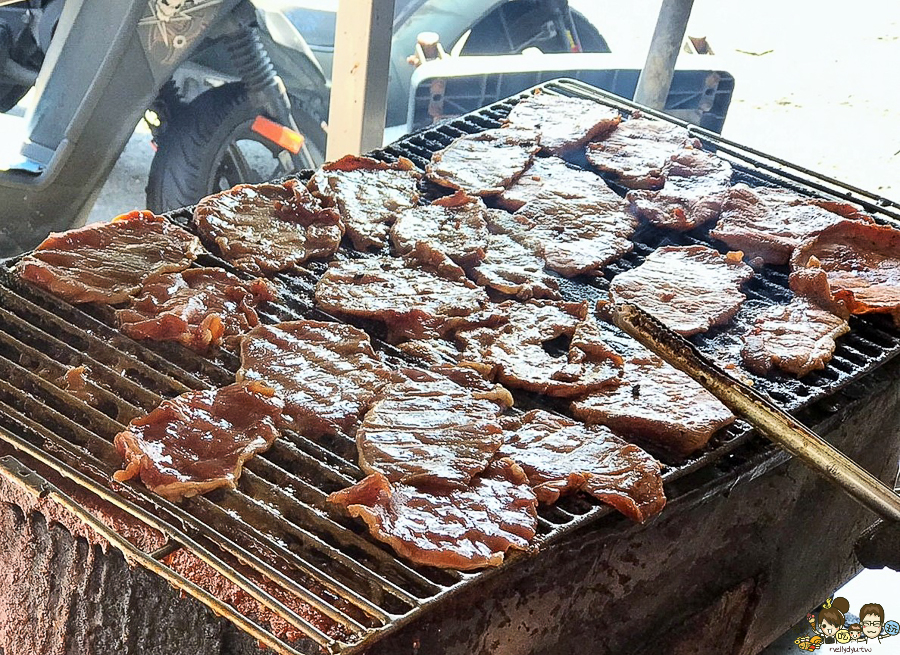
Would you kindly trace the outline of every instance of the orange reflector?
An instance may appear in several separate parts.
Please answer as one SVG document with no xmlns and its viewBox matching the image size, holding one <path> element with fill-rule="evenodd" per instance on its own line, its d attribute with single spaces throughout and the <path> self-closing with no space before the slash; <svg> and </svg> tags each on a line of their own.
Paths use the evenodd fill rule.
<svg viewBox="0 0 900 655">
<path fill-rule="evenodd" d="M 279 124 L 259 114 L 254 121 L 251 127 L 251 130 L 293 154 L 297 154 L 302 147 L 305 139 L 303 135 L 292 129 Z"/>
</svg>

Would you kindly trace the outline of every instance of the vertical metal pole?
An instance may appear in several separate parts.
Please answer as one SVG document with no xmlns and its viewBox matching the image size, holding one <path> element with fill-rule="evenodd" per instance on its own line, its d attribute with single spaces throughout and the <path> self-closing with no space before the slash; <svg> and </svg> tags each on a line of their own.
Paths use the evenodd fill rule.
<svg viewBox="0 0 900 655">
<path fill-rule="evenodd" d="M 360 154 L 382 145 L 385 120 L 394 4 L 394 0 L 340 0 L 336 25 L 335 48 L 328 127 L 327 159 L 334 160 L 346 154 Z"/>
<path fill-rule="evenodd" d="M 645 64 L 640 74 L 633 101 L 653 109 L 663 110 L 673 77 L 676 62 L 686 31 L 688 21 L 692 10 L 693 0 L 663 0 Z"/>
</svg>

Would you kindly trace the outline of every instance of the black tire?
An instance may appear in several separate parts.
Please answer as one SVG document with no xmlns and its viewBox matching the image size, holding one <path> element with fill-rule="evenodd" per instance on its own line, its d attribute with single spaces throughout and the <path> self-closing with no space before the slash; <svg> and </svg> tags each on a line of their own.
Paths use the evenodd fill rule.
<svg viewBox="0 0 900 655">
<path fill-rule="evenodd" d="M 211 89 L 199 95 L 182 111 L 170 116 L 157 144 L 158 148 L 151 164 L 146 191 L 147 207 L 159 213 L 194 204 L 202 198 L 242 182 L 257 183 L 285 176 L 294 171 L 294 166 L 287 167 L 274 155 L 281 149 L 249 130 L 260 111 L 249 102 L 243 84 L 233 83 Z M 324 133 L 318 123 L 295 106 L 294 117 L 306 140 L 300 154 L 301 168 L 314 168 L 323 162 Z"/>
</svg>

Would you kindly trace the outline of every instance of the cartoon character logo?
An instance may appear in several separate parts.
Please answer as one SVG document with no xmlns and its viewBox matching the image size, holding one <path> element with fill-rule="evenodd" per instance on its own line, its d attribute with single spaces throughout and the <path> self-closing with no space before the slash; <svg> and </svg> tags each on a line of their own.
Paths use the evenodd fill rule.
<svg viewBox="0 0 900 655">
<path fill-rule="evenodd" d="M 859 621 L 845 626 L 845 616 L 849 611 L 849 601 L 844 598 L 827 599 L 818 615 L 808 614 L 807 621 L 814 632 L 813 636 L 801 635 L 794 642 L 801 651 L 814 651 L 821 648 L 824 644 L 847 644 L 851 642 L 866 643 L 876 639 L 879 643 L 886 638 L 900 634 L 900 624 L 896 621 L 885 621 L 885 609 L 878 603 L 869 603 L 862 605 L 859 614 Z"/>
<path fill-rule="evenodd" d="M 817 630 L 823 637 L 824 643 L 829 644 L 833 644 L 837 642 L 835 635 L 844 627 L 845 619 L 845 615 L 849 610 L 849 600 L 839 597 L 832 600 L 827 600 L 818 616 L 817 623 Z"/>
</svg>

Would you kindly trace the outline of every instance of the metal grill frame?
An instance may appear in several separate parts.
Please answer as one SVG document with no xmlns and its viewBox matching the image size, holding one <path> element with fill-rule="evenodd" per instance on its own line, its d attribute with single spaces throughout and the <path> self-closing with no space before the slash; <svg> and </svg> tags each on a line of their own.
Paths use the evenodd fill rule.
<svg viewBox="0 0 900 655">
<path fill-rule="evenodd" d="M 18 362 L 0 358 L 0 437 L 26 456 L 44 464 L 169 538 L 167 546 L 154 553 L 143 552 L 98 520 L 52 484 L 12 458 L 0 458 L 2 473 L 63 505 L 117 547 L 132 561 L 158 574 L 281 654 L 308 652 L 312 645 L 329 652 L 356 653 L 438 606 L 443 598 L 465 592 L 468 581 L 498 575 L 527 556 L 513 556 L 500 568 L 474 573 L 428 571 L 405 563 L 349 525 L 323 515 L 309 530 L 296 524 L 292 535 L 310 549 L 359 574 L 408 610 L 391 611 L 270 538 L 250 523 L 268 509 L 252 507 L 252 516 L 238 519 L 230 515 L 231 504 L 219 505 L 201 496 L 180 506 L 158 497 L 135 483 L 109 485 L 110 464 L 9 405 L 11 397 L 27 406 L 35 401 L 9 380 L 24 380 L 52 398 L 68 395 Z M 217 362 L 172 351 L 171 347 L 135 343 L 107 325 L 103 309 L 76 310 L 58 299 L 36 294 L 4 272 L 0 280 L 0 348 L 52 367 L 53 357 L 8 333 L 28 323 L 20 314 L 38 317 L 47 340 L 64 360 L 87 362 L 93 374 L 122 384 L 142 402 L 138 406 L 97 386 L 96 392 L 120 411 L 115 419 L 83 402 L 76 408 L 90 420 L 117 431 L 129 415 L 163 397 L 232 380 L 229 371 L 236 367 L 233 356 L 222 354 Z M 708 148 L 728 157 L 747 180 L 821 193 L 860 204 L 885 222 L 900 222 L 900 205 L 739 145 L 700 128 L 683 125 Z M 160 561 L 174 547 L 184 547 L 309 638 L 309 644 L 289 644 L 204 591 Z M 719 436 L 705 452 L 665 471 L 666 488 L 673 504 L 708 487 L 716 477 L 758 459 L 763 448 L 740 423 Z M 900 353 L 900 339 L 876 319 L 855 319 L 849 337 L 887 344 L 875 358 L 844 373 L 822 382 L 823 393 L 782 397 L 789 409 L 803 412 L 813 424 L 840 390 Z M 427 129 L 372 154 L 387 161 L 405 155 L 423 168 L 426 156 L 461 133 L 496 127 L 514 103 L 531 91 Z M 362 474 L 352 460 L 336 451 L 353 447 L 345 441 L 325 447 L 294 434 L 278 446 L 288 452 L 274 455 L 319 469 L 333 485 L 349 485 Z M 588 499 L 574 498 L 541 511 L 539 545 L 551 543 L 602 518 L 615 522 L 612 511 Z M 263 317 L 266 322 L 304 318 L 331 318 L 312 307 L 309 291 L 321 271 L 311 267 L 292 275 L 275 276 L 289 293 L 289 302 L 275 305 Z M 252 575 L 262 575 L 349 630 L 349 639 L 334 639 L 254 583 Z M 262 489 L 270 477 L 288 476 L 293 489 L 303 489 L 309 498 L 324 498 L 324 492 L 262 456 L 249 461 L 241 485 Z M 562 80 L 539 85 L 544 92 L 592 98 L 628 113 L 635 110 L 667 120 L 673 120 L 578 82 Z M 339 609 L 282 571 L 284 561 L 354 608 L 350 611 Z M 224 533 L 209 528 L 197 515 L 249 530 L 243 543 L 262 543 L 267 560 Z M 37 408 L 45 421 L 65 425 L 86 444 L 98 438 L 72 418 L 49 408 Z M 372 572 L 326 538 L 343 530 L 354 548 L 386 569 Z M 763 288 L 755 291 L 760 300 L 772 302 L 772 288 L 785 288 L 784 272 L 765 270 Z M 650 250 L 654 235 L 640 231 L 629 268 Z M 608 278 L 568 286 L 576 294 L 606 292 Z M 91 349 L 72 346 L 66 339 L 74 329 L 82 332 Z M 217 258 L 204 256 L 199 263 L 233 269 Z M 115 362 L 139 376 L 132 380 L 117 373 Z M 182 225 L 190 210 L 182 210 L 169 217 Z M 395 581 L 399 576 L 408 587 L 431 591 L 415 595 Z M 375 344 L 387 354 L 398 356 L 386 343 Z M 703 234 L 690 234 L 672 239 L 703 239 Z M 612 265 L 606 272 L 606 278 L 624 269 Z M 151 386 L 168 387 L 163 395 L 151 390 Z M 214 497 L 230 499 L 231 491 Z M 766 390 L 777 395 L 778 384 Z"/>
</svg>

